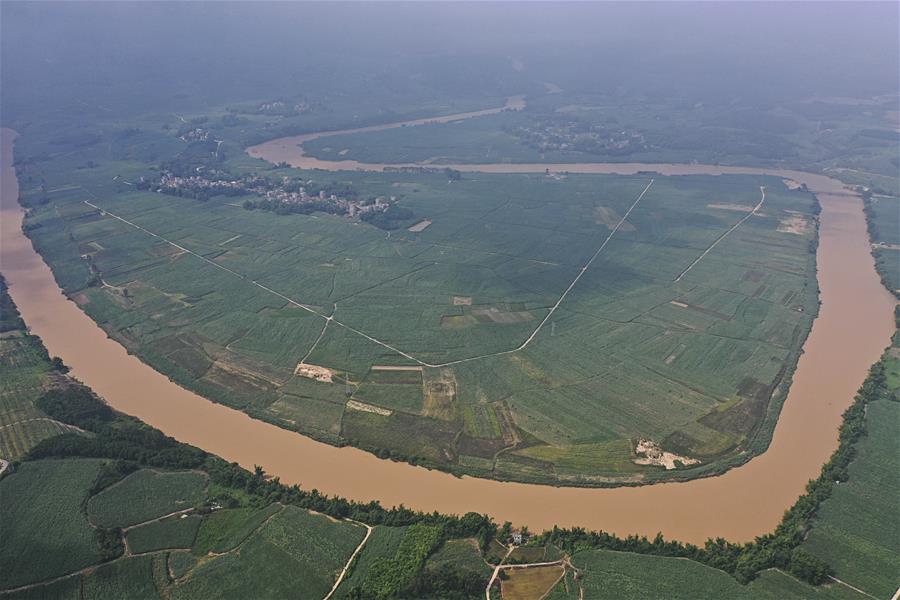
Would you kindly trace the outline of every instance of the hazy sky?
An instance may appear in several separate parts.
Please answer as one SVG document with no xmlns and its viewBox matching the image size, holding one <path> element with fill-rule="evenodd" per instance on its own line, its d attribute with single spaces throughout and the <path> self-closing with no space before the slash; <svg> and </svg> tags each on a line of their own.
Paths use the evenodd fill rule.
<svg viewBox="0 0 900 600">
<path fill-rule="evenodd" d="M 452 56 L 461 67 L 472 68 L 474 54 L 524 67 L 524 77 L 554 81 L 602 92 L 622 87 L 659 93 L 710 95 L 710 99 L 737 97 L 777 98 L 817 94 L 864 94 L 898 91 L 898 2 L 864 3 L 813 2 L 593 3 L 536 2 L 430 3 L 186 3 L 120 2 L 26 3 L 6 0 L 2 4 L 2 94 L 4 113 L 29 109 L 35 92 L 100 82 L 111 88 L 152 81 L 154 90 L 204 83 L 207 91 L 219 97 L 246 96 L 255 85 L 262 95 L 287 84 L 284 80 L 323 70 L 408 69 L 410 62 L 437 56 Z M 485 68 L 497 68 L 489 59 Z"/>
</svg>

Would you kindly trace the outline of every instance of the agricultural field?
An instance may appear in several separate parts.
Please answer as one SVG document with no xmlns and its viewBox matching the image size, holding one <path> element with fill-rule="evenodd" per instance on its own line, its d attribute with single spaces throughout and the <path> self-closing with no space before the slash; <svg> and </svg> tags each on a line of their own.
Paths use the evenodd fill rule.
<svg viewBox="0 0 900 600">
<path fill-rule="evenodd" d="M 501 579 L 501 592 L 503 600 L 530 600 L 544 598 L 562 579 L 565 574 L 565 568 L 561 565 L 505 570 Z"/>
<path fill-rule="evenodd" d="M 177 598 L 246 596 L 281 597 L 288 594 L 316 598 L 324 596 L 366 532 L 360 525 L 335 519 L 295 506 L 269 502 L 251 486 L 240 489 L 206 481 L 208 476 L 198 471 L 143 468 L 126 475 L 119 464 L 103 458 L 23 460 L 14 472 L 0 480 L 0 492 L 6 511 L 0 523 L 0 537 L 11 542 L 0 549 L 0 590 L 18 589 L 4 595 L 11 598 Z M 900 550 L 896 545 L 900 527 L 896 520 L 874 522 L 890 512 L 896 487 L 897 401 L 900 384 L 900 361 L 894 348 L 884 357 L 888 387 L 883 396 L 870 401 L 866 415 L 868 434 L 859 440 L 846 483 L 836 486 L 830 499 L 823 503 L 802 548 L 828 561 L 840 582 L 812 588 L 779 570 L 767 570 L 745 586 L 726 573 L 690 560 L 597 549 L 578 549 L 570 555 L 551 545 L 529 544 L 511 550 L 508 563 L 561 562 L 549 568 L 504 568 L 498 586 L 504 598 L 541 598 L 565 569 L 565 575 L 546 597 L 558 600 L 569 598 L 865 598 L 849 585 L 878 597 L 890 592 Z M 493 538 L 483 552 L 476 538 L 447 538 L 440 526 L 421 523 L 405 527 L 376 526 L 336 597 L 354 597 L 354 590 L 366 592 L 365 598 L 394 598 L 401 592 L 424 598 L 480 598 L 492 570 L 484 555 L 506 556 L 508 550 Z M 187 498 L 192 500 L 188 516 L 157 518 L 181 508 Z M 411 377 L 406 370 L 382 377 L 393 384 Z M 117 550 L 108 536 L 124 538 Z M 95 519 L 114 528 L 103 533 Z M 119 417 L 117 428 L 126 427 L 127 418 Z M 128 510 L 112 510 L 116 502 Z"/>
<path fill-rule="evenodd" d="M 151 174 L 141 162 L 171 151 L 171 136 L 146 130 L 124 150 L 88 146 L 77 160 L 95 159 L 97 167 L 79 170 L 70 155 L 28 163 L 28 156 L 45 156 L 50 143 L 35 136 L 21 144 L 23 201 L 32 208 L 27 225 L 34 242 L 72 298 L 116 340 L 183 386 L 254 416 L 333 444 L 349 443 L 384 456 L 482 477 L 579 485 L 611 485 L 715 473 L 765 448 L 801 346 L 817 310 L 814 254 L 816 205 L 812 196 L 771 177 L 731 176 L 468 175 L 449 181 L 444 173 L 322 173 L 275 167 L 241 154 L 227 154 L 221 165 L 234 173 L 263 172 L 268 177 L 298 177 L 352 188 L 364 196 L 392 197 L 413 215 L 407 225 L 430 221 L 428 228 L 386 230 L 342 216 L 242 209 L 242 198 L 216 196 L 204 201 L 138 190 L 128 182 Z M 672 460 L 636 454 L 641 439 Z"/>
<path fill-rule="evenodd" d="M 841 585 L 812 587 L 776 570 L 766 571 L 748 585 L 742 585 L 726 574 L 689 560 L 597 550 L 576 553 L 572 558 L 572 564 L 582 574 L 576 581 L 571 570 L 547 598 L 551 600 L 573 600 L 580 597 L 601 600 L 659 599 L 692 600 L 728 598 L 738 600 L 807 600 L 811 599 L 834 600 L 862 600 L 867 597 Z"/>
<path fill-rule="evenodd" d="M 896 490 L 900 489 L 900 395 L 900 381 L 893 385 L 893 396 L 869 404 L 867 416 L 868 435 L 858 442 L 856 459 L 849 469 L 848 481 L 836 487 L 830 499 L 825 502 L 820 510 L 804 547 L 833 566 L 836 572 L 836 577 L 876 597 L 889 598 L 898 588 L 897 575 L 900 571 L 900 515 L 896 509 Z M 900 368 L 895 360 L 893 364 L 893 376 L 895 383 L 900 374 Z"/>
<path fill-rule="evenodd" d="M 0 382 L 0 460 L 17 460 L 41 440 L 62 433 L 76 430 L 73 427 L 50 418 L 36 406 L 35 401 L 58 380 L 60 374 L 51 362 L 39 339 L 29 334 L 19 315 L 17 308 L 7 293 L 5 280 L 0 275 Z"/>
<path fill-rule="evenodd" d="M 197 472 L 160 472 L 144 469 L 130 475 L 91 498 L 87 506 L 87 514 L 96 525 L 103 527 L 127 527 L 159 518 L 177 511 L 183 511 L 192 508 L 203 499 L 207 475 Z"/>
<path fill-rule="evenodd" d="M 95 537 L 94 529 L 81 508 L 102 468 L 102 460 L 49 460 L 24 463 L 16 472 L 0 480 L 0 495 L 3 499 L 3 517 L 0 521 L 0 536 L 3 540 L 0 550 L 0 589 L 11 588 L 63 575 L 99 562 L 101 555 Z"/>
<path fill-rule="evenodd" d="M 172 591 L 175 598 L 264 597 L 274 598 L 292 596 L 304 598 L 323 598 L 331 589 L 334 579 L 364 536 L 364 528 L 288 506 L 274 515 L 241 545 L 239 551 L 201 559 L 183 582 L 177 583 Z"/>
<path fill-rule="evenodd" d="M 371 163 L 412 163 L 445 164 L 527 162 L 569 163 L 600 162 L 692 162 L 740 165 L 787 165 L 804 170 L 832 169 L 852 183 L 856 179 L 898 192 L 897 166 L 896 97 L 884 97 L 855 105 L 851 99 L 799 99 L 772 106 L 745 106 L 683 105 L 663 100 L 635 102 L 617 95 L 563 89 L 529 94 L 523 111 L 509 111 L 456 122 L 323 137 L 304 144 L 308 154 L 327 160 L 354 160 Z M 819 126 L 824 118 L 830 124 L 826 132 Z"/>
<path fill-rule="evenodd" d="M 866 195 L 866 212 L 872 246 L 872 252 L 875 259 L 877 269 L 886 287 L 896 295 L 900 296 L 900 196 L 894 195 Z"/>
<path fill-rule="evenodd" d="M 266 521 L 282 508 L 276 504 L 272 504 L 264 508 L 251 507 L 224 509 L 212 513 L 203 520 L 196 537 L 192 550 L 197 556 L 203 556 L 210 553 L 219 554 L 231 551 L 243 542 Z"/>
<path fill-rule="evenodd" d="M 472 572 L 484 577 L 489 577 L 492 570 L 483 556 L 477 540 L 471 539 L 447 540 L 428 560 L 426 568 L 438 570 L 445 565 L 453 565 L 455 568 Z"/>
<path fill-rule="evenodd" d="M 348 575 L 344 579 L 336 592 L 335 598 L 351 598 L 354 589 L 361 587 L 365 581 L 371 568 L 380 562 L 392 559 L 395 555 L 406 533 L 407 527 L 391 527 L 377 526 L 373 530 L 367 542 Z"/>
<path fill-rule="evenodd" d="M 185 514 L 158 521 L 153 522 L 130 529 L 126 532 L 126 542 L 130 551 L 135 554 L 142 554 L 164 549 L 190 549 L 194 544 L 198 529 L 203 520 L 198 516 Z"/>
<path fill-rule="evenodd" d="M 10 596 L 15 598 L 44 597 L 54 594 L 67 597 L 79 588 L 83 598 L 128 597 L 184 597 L 189 598 L 258 595 L 265 597 L 282 597 L 296 588 L 297 576 L 304 583 L 301 597 L 320 598 L 331 588 L 332 581 L 363 537 L 364 528 L 291 506 L 270 505 L 271 509 L 250 512 L 268 517 L 262 520 L 217 518 L 218 512 L 157 520 L 153 517 L 171 510 L 173 489 L 202 491 L 202 482 L 173 481 L 185 473 L 157 473 L 141 470 L 94 496 L 91 490 L 104 468 L 105 461 L 89 459 L 24 461 L 17 472 L 0 481 L 5 510 L 0 529 L 4 542 L 0 557 L 0 590 L 28 586 Z M 132 523 L 136 517 L 147 518 L 147 523 L 125 528 L 124 555 L 103 558 L 95 538 L 96 525 L 84 511 L 84 505 L 92 506 L 99 497 L 107 507 L 108 494 L 122 487 L 120 502 L 138 503 L 138 489 L 149 498 L 138 511 L 113 517 L 102 511 L 97 513 L 110 524 Z M 200 528 L 221 531 L 231 528 L 234 545 L 222 543 L 212 551 L 208 537 L 197 539 Z M 167 552 L 168 549 L 193 549 L 193 552 Z M 74 574 L 57 582 L 53 578 Z M 214 525 L 204 527 L 211 518 Z"/>
<path fill-rule="evenodd" d="M 824 586 L 812 587 L 777 569 L 766 570 L 748 585 L 740 585 L 732 578 L 691 560 L 617 552 L 599 549 L 578 551 L 572 555 L 571 562 L 578 574 L 571 570 L 548 598 L 555 600 L 584 597 L 597 598 L 734 598 L 771 599 L 804 598 L 840 599 L 890 598 L 897 590 L 896 574 L 900 571 L 900 519 L 895 508 L 900 479 L 897 462 L 900 455 L 900 351 L 900 336 L 895 335 L 894 344 L 883 357 L 887 386 L 882 396 L 868 401 L 865 414 L 866 433 L 856 443 L 854 457 L 847 471 L 847 480 L 835 485 L 830 495 L 819 507 L 800 548 L 825 561 L 835 570 Z"/>
</svg>

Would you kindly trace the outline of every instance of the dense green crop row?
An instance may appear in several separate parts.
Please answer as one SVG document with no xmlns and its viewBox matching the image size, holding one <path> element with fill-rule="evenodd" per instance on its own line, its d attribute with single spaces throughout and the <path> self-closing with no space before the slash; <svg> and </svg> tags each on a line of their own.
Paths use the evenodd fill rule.
<svg viewBox="0 0 900 600">
<path fill-rule="evenodd" d="M 126 527 L 154 519 L 174 512 L 191 508 L 202 500 L 206 477 L 203 473 L 191 472 L 157 472 L 149 470 L 140 470 L 92 498 L 88 504 L 88 515 L 95 524 L 105 527 Z"/>
<path fill-rule="evenodd" d="M 48 460 L 23 463 L 17 472 L 0 481 L 0 494 L 3 504 L 3 517 L 0 524 L 0 588 L 15 587 L 63 575 L 99 562 L 101 555 L 93 529 L 81 509 L 102 467 L 102 460 Z"/>
</svg>

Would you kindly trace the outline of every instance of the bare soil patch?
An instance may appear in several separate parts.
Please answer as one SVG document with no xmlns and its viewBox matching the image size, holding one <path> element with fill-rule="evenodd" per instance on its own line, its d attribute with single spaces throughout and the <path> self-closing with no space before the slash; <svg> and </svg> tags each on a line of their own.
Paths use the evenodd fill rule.
<svg viewBox="0 0 900 600">
<path fill-rule="evenodd" d="M 408 228 L 408 231 L 413 232 L 420 232 L 424 230 L 431 225 L 433 221 L 426 219 L 419 222 Z"/>
<path fill-rule="evenodd" d="M 785 233 L 789 233 L 799 235 L 805 234 L 809 229 L 809 223 L 805 217 L 799 213 L 792 211 L 787 211 L 789 215 L 781 219 L 777 231 Z"/>
<path fill-rule="evenodd" d="M 296 367 L 294 373 L 295 375 L 323 382 L 332 383 L 333 371 L 325 367 L 300 362 Z"/>
<path fill-rule="evenodd" d="M 651 440 L 640 439 L 635 449 L 635 453 L 643 457 L 634 459 L 635 463 L 641 465 L 663 466 L 667 470 L 672 470 L 677 468 L 676 460 L 684 465 L 700 464 L 699 460 L 682 456 L 669 452 L 663 451 L 657 443 Z"/>
<path fill-rule="evenodd" d="M 390 416 L 394 413 L 391 410 L 357 401 L 352 399 L 347 401 L 347 408 L 363 412 L 367 412 L 377 414 L 383 416 Z"/>
<path fill-rule="evenodd" d="M 729 203 L 715 203 L 711 204 L 706 204 L 707 208 L 744 212 L 750 212 L 755 207 L 745 205 Z"/>
<path fill-rule="evenodd" d="M 450 421 L 456 417 L 456 402 L 457 382 L 452 368 L 442 368 L 427 371 L 427 377 L 423 377 L 423 393 L 424 397 L 423 410 L 424 416 Z"/>
</svg>

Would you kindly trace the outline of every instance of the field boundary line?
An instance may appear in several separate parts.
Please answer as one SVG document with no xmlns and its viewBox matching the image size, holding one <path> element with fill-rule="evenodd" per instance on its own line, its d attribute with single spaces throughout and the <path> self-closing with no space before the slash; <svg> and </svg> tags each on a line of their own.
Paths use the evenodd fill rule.
<svg viewBox="0 0 900 600">
<path fill-rule="evenodd" d="M 562 573 L 555 581 L 548 591 L 542 598 L 546 597 L 555 587 L 565 575 L 568 564 L 567 560 L 564 558 L 553 561 L 530 563 L 509 564 L 505 565 L 503 563 L 511 554 L 515 550 L 516 546 L 511 546 L 506 555 L 499 564 L 495 566 L 494 571 L 486 589 L 486 600 L 491 600 L 490 590 L 501 570 L 513 570 L 535 568 L 557 566 L 562 567 Z"/>
<path fill-rule="evenodd" d="M 628 217 L 654 183 L 654 179 L 650 179 L 650 181 L 637 198 L 628 209 L 607 237 L 576 276 L 545 317 L 532 333 L 516 350 L 524 349 L 533 339 L 562 303 L 570 291 L 573 289 L 580 279 L 622 226 Z"/>
<path fill-rule="evenodd" d="M 363 539 L 351 555 L 328 594 L 322 600 L 329 600 L 337 590 L 347 573 L 354 560 L 362 550 L 370 537 L 374 527 L 351 519 L 346 519 L 347 521 L 355 524 L 364 526 L 367 530 Z"/>
<path fill-rule="evenodd" d="M 82 433 L 86 433 L 85 430 L 73 425 L 65 423 L 49 417 L 35 417 L 17 421 L 4 425 L 0 426 L 0 429 L 3 429 L 21 425 L 31 422 L 44 421 L 50 422 L 70 431 L 74 430 Z"/>
<path fill-rule="evenodd" d="M 733 226 L 713 241 L 711 245 L 672 281 L 677 283 L 685 275 L 720 243 L 725 238 L 739 227 L 752 216 L 756 215 L 758 210 L 763 206 L 766 197 L 765 186 L 760 186 L 761 198 L 758 204 Z"/>
<path fill-rule="evenodd" d="M 487 584 L 485 592 L 486 594 L 486 600 L 491 600 L 490 590 L 494 582 L 498 576 L 501 567 L 506 559 L 511 555 L 515 548 L 515 545 L 511 545 L 507 548 L 507 552 L 494 569 L 491 577 Z"/>
<path fill-rule="evenodd" d="M 588 261 L 583 265 L 576 276 L 542 320 L 525 341 L 515 348 L 441 363 L 428 363 L 394 346 L 334 318 L 334 314 L 327 315 L 295 300 L 259 282 L 218 263 L 177 243 L 147 229 L 87 200 L 83 200 L 83 203 L 99 211 L 102 215 L 111 217 L 162 241 L 219 269 L 278 297 L 290 304 L 326 320 L 326 328 L 329 321 L 337 325 L 420 365 L 431 368 L 437 368 L 461 364 L 487 358 L 515 353 L 526 348 L 535 338 L 596 259 L 605 248 L 646 194 L 656 179 L 652 178 Z"/>
<path fill-rule="evenodd" d="M 878 600 L 876 597 L 854 586 L 835 577 L 829 575 L 828 578 L 835 582 L 848 588 L 856 592 L 866 596 L 874 600 Z M 898 588 L 897 592 L 894 594 L 893 599 L 897 599 L 900 594 L 900 588 Z"/>
</svg>

